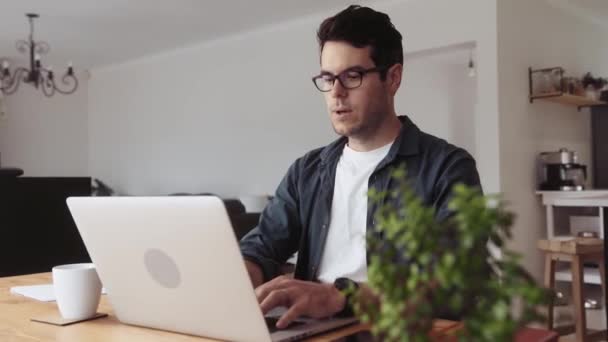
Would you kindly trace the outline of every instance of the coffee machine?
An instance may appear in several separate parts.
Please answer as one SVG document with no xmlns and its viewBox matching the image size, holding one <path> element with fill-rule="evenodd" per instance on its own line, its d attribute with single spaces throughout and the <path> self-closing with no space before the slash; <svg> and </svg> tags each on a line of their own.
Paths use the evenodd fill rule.
<svg viewBox="0 0 608 342">
<path fill-rule="evenodd" d="M 543 152 L 539 155 L 541 179 L 539 189 L 546 191 L 579 191 L 584 189 L 587 176 L 587 166 L 578 163 L 578 157 L 576 152 L 563 148 L 558 151 L 548 152 Z"/>
</svg>

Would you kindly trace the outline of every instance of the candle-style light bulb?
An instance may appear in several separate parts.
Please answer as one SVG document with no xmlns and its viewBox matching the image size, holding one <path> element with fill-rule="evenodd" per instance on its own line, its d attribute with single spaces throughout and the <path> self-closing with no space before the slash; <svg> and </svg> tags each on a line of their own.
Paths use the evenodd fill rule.
<svg viewBox="0 0 608 342">
<path fill-rule="evenodd" d="M 476 68 L 476 64 L 473 58 L 473 50 L 470 51 L 470 56 L 468 64 L 468 76 L 472 78 L 475 77 L 476 77 L 477 73 Z"/>
<path fill-rule="evenodd" d="M 469 68 L 468 75 L 470 78 L 476 77 L 476 68 L 474 62 L 471 60 L 469 63 L 468 70 Z"/>
<path fill-rule="evenodd" d="M 51 66 L 50 65 L 47 69 L 48 74 L 48 78 L 51 82 L 53 80 L 54 76 L 53 71 L 53 67 Z"/>
<path fill-rule="evenodd" d="M 2 73 L 0 76 L 1 77 L 10 77 L 9 64 L 10 63 L 6 60 L 5 59 L 2 63 Z"/>
</svg>

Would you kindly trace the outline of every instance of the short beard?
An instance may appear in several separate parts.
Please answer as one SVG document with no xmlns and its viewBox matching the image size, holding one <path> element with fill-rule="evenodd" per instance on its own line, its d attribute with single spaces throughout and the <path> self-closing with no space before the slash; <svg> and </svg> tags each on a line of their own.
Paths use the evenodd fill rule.
<svg viewBox="0 0 608 342">
<path fill-rule="evenodd" d="M 376 113 L 369 118 L 368 121 L 360 122 L 359 124 L 348 129 L 344 132 L 340 132 L 332 122 L 332 126 L 336 134 L 349 138 L 364 139 L 375 134 L 378 130 L 381 125 L 388 117 L 388 111 L 385 111 Z"/>
</svg>

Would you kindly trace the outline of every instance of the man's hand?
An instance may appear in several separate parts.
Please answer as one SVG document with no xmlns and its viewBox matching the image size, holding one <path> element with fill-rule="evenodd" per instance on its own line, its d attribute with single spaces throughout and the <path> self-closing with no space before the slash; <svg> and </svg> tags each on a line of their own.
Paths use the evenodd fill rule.
<svg viewBox="0 0 608 342">
<path fill-rule="evenodd" d="M 276 324 L 277 328 L 281 329 L 287 327 L 292 321 L 301 316 L 304 315 L 314 318 L 325 318 L 340 312 L 344 307 L 346 303 L 345 296 L 331 284 L 323 284 L 306 281 L 296 280 L 286 276 L 280 276 L 263 285 L 259 286 L 255 291 L 262 310 L 264 314 L 277 307 L 283 306 L 288 308 Z"/>
<path fill-rule="evenodd" d="M 253 287 L 255 288 L 262 284 L 264 279 L 262 270 L 260 266 L 253 262 L 246 260 L 245 261 L 245 265 L 251 280 Z"/>
</svg>

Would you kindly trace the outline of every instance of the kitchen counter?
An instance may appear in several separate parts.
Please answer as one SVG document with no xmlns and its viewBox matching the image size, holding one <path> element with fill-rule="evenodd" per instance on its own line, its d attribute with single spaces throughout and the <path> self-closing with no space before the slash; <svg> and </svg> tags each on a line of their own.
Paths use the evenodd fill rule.
<svg viewBox="0 0 608 342">
<path fill-rule="evenodd" d="M 604 189 L 600 190 L 565 191 L 536 191 L 536 194 L 542 196 L 542 201 L 545 206 L 574 206 L 585 207 L 589 206 L 596 207 L 608 207 L 608 190 Z"/>
<path fill-rule="evenodd" d="M 546 211 L 546 227 L 547 231 L 546 235 L 548 239 L 564 237 L 564 229 L 557 229 L 556 225 L 561 226 L 572 224 L 572 221 L 563 222 L 569 218 L 562 215 L 557 215 L 558 212 L 578 211 L 563 207 L 578 207 L 579 212 L 583 207 L 594 208 L 595 216 L 588 216 L 589 223 L 596 222 L 593 226 L 597 227 L 599 237 L 603 239 L 605 235 L 608 224 L 608 190 L 604 189 L 600 190 L 564 191 L 536 191 L 536 194 L 542 197 L 542 203 L 545 207 Z M 601 280 L 600 273 L 597 267 L 585 267 L 584 272 L 584 282 L 587 284 L 601 284 Z M 570 269 L 558 270 L 555 274 L 555 279 L 559 281 L 564 281 L 568 282 L 572 281 L 572 275 Z M 569 235 L 575 235 L 573 231 Z"/>
</svg>

